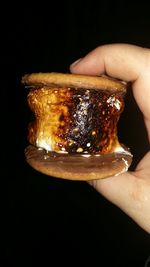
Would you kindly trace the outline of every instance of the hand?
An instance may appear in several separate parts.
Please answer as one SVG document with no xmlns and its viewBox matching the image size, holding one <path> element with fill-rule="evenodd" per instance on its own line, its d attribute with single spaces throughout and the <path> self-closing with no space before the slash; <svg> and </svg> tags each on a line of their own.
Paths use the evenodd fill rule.
<svg viewBox="0 0 150 267">
<path fill-rule="evenodd" d="M 150 49 L 148 49 L 132 45 L 124 44 L 113 44 L 111 45 L 106 45 L 98 47 L 82 58 L 70 66 L 71 72 L 75 73 L 95 75 L 107 74 L 112 77 L 120 79 L 128 82 L 132 82 L 133 94 L 138 105 L 142 112 L 147 130 L 149 141 L 150 139 Z M 99 192 L 110 201 L 116 205 L 121 209 L 146 231 L 150 233 L 150 152 L 148 152 L 137 166 L 134 172 L 126 172 L 115 177 L 110 177 L 105 179 L 90 181 L 90 184 Z"/>
</svg>

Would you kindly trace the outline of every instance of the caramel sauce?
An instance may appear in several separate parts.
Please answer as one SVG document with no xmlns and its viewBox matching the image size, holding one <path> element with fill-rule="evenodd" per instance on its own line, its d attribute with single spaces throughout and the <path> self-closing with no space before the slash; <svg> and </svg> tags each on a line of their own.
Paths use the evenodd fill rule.
<svg viewBox="0 0 150 267">
<path fill-rule="evenodd" d="M 53 88 L 44 87 L 40 88 L 35 88 L 31 89 L 28 95 L 28 101 L 30 109 L 32 110 L 35 116 L 35 120 L 29 124 L 29 132 L 28 136 L 29 142 L 33 145 L 44 148 L 48 151 L 52 151 L 66 153 L 82 153 L 93 154 L 97 153 L 106 154 L 114 151 L 115 147 L 119 146 L 119 143 L 117 135 L 117 124 L 124 107 L 124 101 L 122 92 L 118 93 L 97 89 L 90 90 L 82 88 Z"/>
</svg>

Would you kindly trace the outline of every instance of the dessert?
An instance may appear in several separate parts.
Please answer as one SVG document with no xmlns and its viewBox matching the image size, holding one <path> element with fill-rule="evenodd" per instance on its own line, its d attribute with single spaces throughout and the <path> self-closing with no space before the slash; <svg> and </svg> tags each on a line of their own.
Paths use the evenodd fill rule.
<svg viewBox="0 0 150 267">
<path fill-rule="evenodd" d="M 33 121 L 29 123 L 28 139 L 30 144 L 25 151 L 27 161 L 32 167 L 41 172 L 51 176 L 67 179 L 78 180 L 87 180 L 104 178 L 118 174 L 127 170 L 132 162 L 132 156 L 128 148 L 119 143 L 117 132 L 117 126 L 120 116 L 124 109 L 124 98 L 127 89 L 125 83 L 105 76 L 94 76 L 74 74 L 54 73 L 35 73 L 25 75 L 22 79 L 22 83 L 30 89 L 27 97 L 29 106 L 35 117 Z"/>
</svg>

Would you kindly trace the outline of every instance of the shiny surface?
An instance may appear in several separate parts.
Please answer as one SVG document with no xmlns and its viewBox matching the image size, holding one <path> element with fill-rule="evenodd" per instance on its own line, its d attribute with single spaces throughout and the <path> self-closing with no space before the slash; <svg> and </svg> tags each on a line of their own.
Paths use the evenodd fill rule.
<svg viewBox="0 0 150 267">
<path fill-rule="evenodd" d="M 45 149 L 48 151 L 53 151 L 63 153 L 89 153 L 93 154 L 97 153 L 106 154 L 115 151 L 115 148 L 119 146 L 119 143 L 117 135 L 117 123 L 124 108 L 124 102 L 123 98 L 124 94 L 120 92 L 115 93 L 105 90 L 89 90 L 81 88 L 50 88 L 46 87 L 36 88 L 33 87 L 28 94 L 28 100 L 29 106 L 35 115 L 35 120 L 29 124 L 29 133 L 28 137 L 31 144 Z"/>
</svg>

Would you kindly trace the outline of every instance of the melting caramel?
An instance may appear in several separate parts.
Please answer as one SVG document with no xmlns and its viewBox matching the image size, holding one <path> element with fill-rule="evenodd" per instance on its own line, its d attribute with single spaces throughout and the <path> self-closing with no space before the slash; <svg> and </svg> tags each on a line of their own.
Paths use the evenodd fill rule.
<svg viewBox="0 0 150 267">
<path fill-rule="evenodd" d="M 95 153 L 106 154 L 115 151 L 116 147 L 120 146 L 117 135 L 117 124 L 124 107 L 123 93 L 116 93 L 108 90 L 76 88 L 72 88 L 68 87 L 64 88 L 56 88 L 43 87 L 39 88 L 32 88 L 28 95 L 28 103 L 35 116 L 35 120 L 29 124 L 29 133 L 28 137 L 31 144 L 45 149 L 48 151 L 52 151 L 62 153 L 72 153 L 97 154 Z"/>
</svg>

